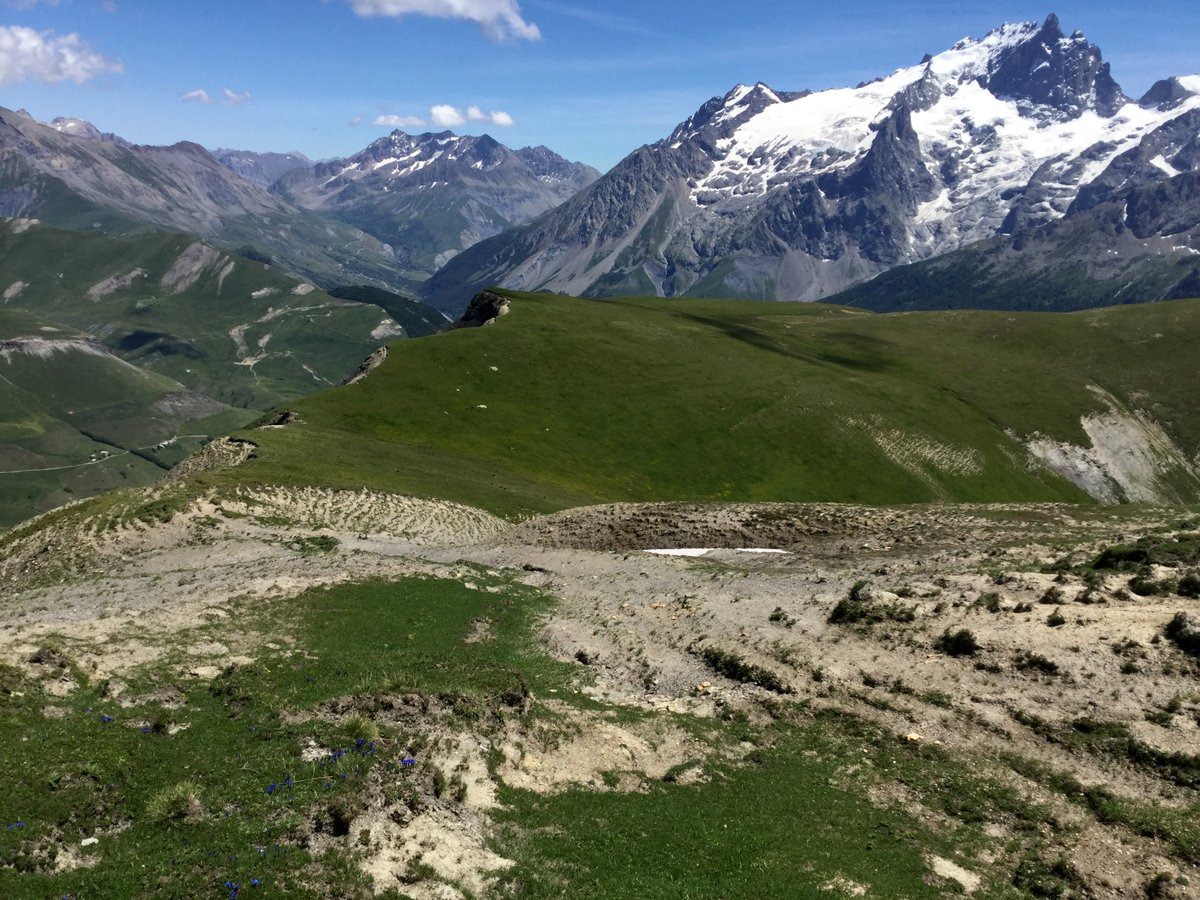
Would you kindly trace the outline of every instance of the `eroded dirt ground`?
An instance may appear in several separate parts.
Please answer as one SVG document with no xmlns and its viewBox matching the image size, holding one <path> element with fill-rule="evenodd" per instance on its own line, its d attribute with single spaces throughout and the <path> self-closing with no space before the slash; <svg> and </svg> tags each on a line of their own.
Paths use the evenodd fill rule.
<svg viewBox="0 0 1200 900">
<path fill-rule="evenodd" d="M 1200 697 L 1195 660 L 1164 632 L 1180 611 L 1200 622 L 1200 602 L 1170 589 L 1143 595 L 1130 590 L 1131 572 L 1092 568 L 1102 549 L 1152 535 L 1170 538 L 1200 530 L 1196 514 L 1178 510 L 1016 506 L 873 508 L 812 505 L 621 505 L 569 511 L 514 526 L 465 507 L 362 492 L 284 489 L 210 495 L 151 522 L 114 516 L 102 522 L 65 516 L 9 535 L 0 564 L 0 659 L 26 670 L 49 635 L 73 643 L 80 666 L 114 680 L 171 650 L 172 636 L 223 620 L 231 603 L 297 596 L 315 585 L 429 574 L 469 581 L 481 572 L 511 577 L 556 598 L 538 634 L 545 651 L 588 672 L 590 695 L 612 709 L 659 710 L 716 723 L 733 709 L 761 721 L 782 705 L 849 711 L 912 743 L 935 744 L 978 761 L 1019 794 L 1053 806 L 1074 827 L 1061 846 L 1093 897 L 1143 897 L 1157 875 L 1159 896 L 1197 896 L 1200 870 L 1165 839 L 1093 817 L 1089 811 L 1002 760 L 1016 758 L 1119 797 L 1181 811 L 1196 803 L 1195 785 L 1170 773 L 1194 764 L 1200 745 Z M 600 713 L 561 708 L 557 697 L 533 697 L 565 725 L 569 738 L 540 743 L 533 734 L 444 732 L 440 752 L 467 783 L 456 812 L 435 809 L 404 822 L 380 808 L 363 813 L 349 832 L 373 834 L 378 847 L 365 864 L 382 887 L 426 845 L 421 863 L 456 885 L 406 882 L 417 897 L 486 893 L 489 876 L 507 865 L 486 846 L 486 815 L 495 805 L 497 783 L 546 792 L 571 784 L 622 790 L 605 772 L 655 778 L 696 755 L 697 734 L 651 719 L 635 724 Z M 209 678 L 263 650 L 255 633 L 235 631 L 187 647 L 181 678 Z M 1096 721 L 1121 726 L 1123 752 L 1097 751 L 1074 740 Z M 969 868 L 939 858 L 934 868 L 956 890 L 971 892 L 979 882 Z M 937 823 L 899 783 L 878 791 L 878 802 L 901 804 Z M 1187 575 L 1186 567 L 1149 566 L 1142 577 L 1163 584 Z M 62 683 L 50 690 L 71 690 L 69 673 L 46 672 Z M 486 764 L 488 741 L 501 750 L 501 763 Z"/>
</svg>

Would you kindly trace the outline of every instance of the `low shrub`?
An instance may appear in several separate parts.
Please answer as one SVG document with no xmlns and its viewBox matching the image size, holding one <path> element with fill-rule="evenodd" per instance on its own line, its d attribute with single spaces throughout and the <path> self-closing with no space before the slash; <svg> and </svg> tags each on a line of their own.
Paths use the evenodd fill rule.
<svg viewBox="0 0 1200 900">
<path fill-rule="evenodd" d="M 1186 613 L 1181 612 L 1176 614 L 1170 622 L 1164 628 L 1164 635 L 1178 646 L 1183 652 L 1196 657 L 1200 657 L 1200 622 Z"/>
<path fill-rule="evenodd" d="M 956 631 L 947 630 L 934 642 L 934 648 L 952 657 L 975 656 L 981 648 L 976 638 L 970 630 L 964 628 Z"/>
</svg>

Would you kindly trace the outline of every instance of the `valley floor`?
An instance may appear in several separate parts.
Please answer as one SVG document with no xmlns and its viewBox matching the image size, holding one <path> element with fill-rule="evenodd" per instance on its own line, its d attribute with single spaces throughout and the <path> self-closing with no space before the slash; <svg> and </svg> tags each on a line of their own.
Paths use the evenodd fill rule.
<svg viewBox="0 0 1200 900">
<path fill-rule="evenodd" d="M 0 546 L 0 748 L 11 786 L 0 799 L 0 888 L 6 896 L 261 896 L 810 897 L 1191 897 L 1200 885 L 1200 710 L 1196 589 L 1200 522 L 1194 511 L 1064 506 L 621 505 L 573 510 L 513 525 L 472 508 L 377 493 L 293 488 L 219 489 L 197 499 L 169 485 L 63 510 L 9 533 Z"/>
</svg>

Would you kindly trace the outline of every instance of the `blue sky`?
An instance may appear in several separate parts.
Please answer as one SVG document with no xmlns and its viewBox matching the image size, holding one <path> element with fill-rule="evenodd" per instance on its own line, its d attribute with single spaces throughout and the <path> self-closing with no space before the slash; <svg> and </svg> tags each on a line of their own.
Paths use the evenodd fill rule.
<svg viewBox="0 0 1200 900">
<path fill-rule="evenodd" d="M 0 0 L 0 106 L 26 107 L 40 119 L 76 115 L 142 144 L 182 141 L 257 150 L 299 150 L 319 159 L 351 154 L 402 121 L 413 132 L 452 122 L 457 132 L 489 132 L 512 147 L 540 143 L 605 170 L 637 146 L 663 137 L 707 99 L 740 82 L 764 81 L 782 91 L 840 86 L 876 77 L 1007 21 L 1040 20 L 1053 8 L 1067 31 L 1078 28 L 1100 45 L 1126 91 L 1137 96 L 1159 77 L 1200 71 L 1200 30 L 1193 0 L 1103 2 L 887 2 L 883 0 L 717 2 L 713 0 L 265 0 Z"/>
</svg>

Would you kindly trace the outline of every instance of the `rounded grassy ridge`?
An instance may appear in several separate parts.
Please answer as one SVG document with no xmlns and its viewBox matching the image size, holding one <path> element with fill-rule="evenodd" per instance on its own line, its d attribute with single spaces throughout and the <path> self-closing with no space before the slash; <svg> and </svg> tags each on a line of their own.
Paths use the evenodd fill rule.
<svg viewBox="0 0 1200 900">
<path fill-rule="evenodd" d="M 1195 372 L 1187 337 L 1200 325 L 1200 300 L 1063 315 L 955 311 L 881 316 L 827 305 L 625 298 L 597 300 L 502 292 L 511 299 L 509 312 L 491 324 L 393 345 L 387 361 L 361 382 L 295 402 L 298 421 L 286 429 L 253 432 L 258 450 L 234 477 L 239 481 L 361 487 L 453 499 L 511 517 L 604 501 L 702 500 L 897 503 L 936 501 L 1088 501 L 1087 493 L 1032 459 L 1025 443 L 1034 436 L 1087 449 L 1081 418 L 1116 412 L 1132 421 L 1147 408 L 1183 457 L 1191 458 L 1200 446 L 1200 418 L 1190 398 Z M 1194 500 L 1200 493 L 1195 474 L 1166 466 L 1157 484 L 1165 499 Z"/>
</svg>

